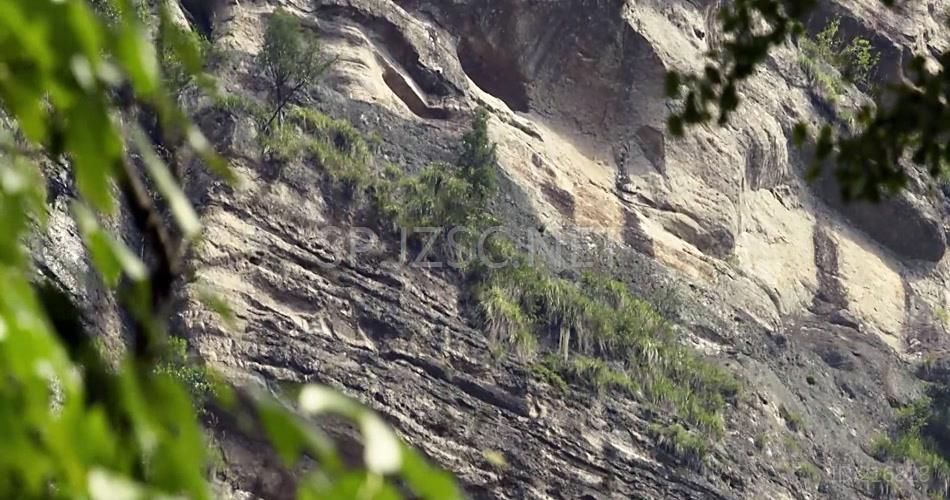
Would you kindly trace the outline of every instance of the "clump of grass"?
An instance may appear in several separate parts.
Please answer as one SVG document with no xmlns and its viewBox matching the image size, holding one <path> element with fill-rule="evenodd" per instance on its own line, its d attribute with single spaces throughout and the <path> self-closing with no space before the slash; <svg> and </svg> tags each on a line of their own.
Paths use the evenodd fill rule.
<svg viewBox="0 0 950 500">
<path fill-rule="evenodd" d="M 608 363 L 601 359 L 584 356 L 577 356 L 566 362 L 557 357 L 552 358 L 557 362 L 558 371 L 577 383 L 591 387 L 599 393 L 605 393 L 609 391 L 617 391 L 633 395 L 640 395 L 640 388 L 636 381 L 631 378 L 629 374 L 622 370 L 612 366 Z"/>
<path fill-rule="evenodd" d="M 266 118 L 266 112 L 260 103 L 252 99 L 239 94 L 224 94 L 215 95 L 212 102 L 212 109 L 232 114 L 245 114 L 253 118 L 257 122 L 263 123 Z"/>
<path fill-rule="evenodd" d="M 878 499 L 888 499 L 895 498 L 898 492 L 898 488 L 892 473 L 888 469 L 882 468 L 864 474 L 861 478 L 864 482 L 871 497 Z"/>
<path fill-rule="evenodd" d="M 375 161 L 368 145 L 359 132 L 348 121 L 331 118 L 315 110 L 298 107 L 293 107 L 284 120 L 276 121 L 258 134 L 262 152 L 270 161 L 280 163 L 307 161 L 319 168 L 334 186 L 350 198 L 367 193 L 375 194 L 390 191 L 392 182 L 387 176 L 391 173 L 388 169 L 379 176 L 375 170 Z M 220 99 L 216 105 L 222 109 L 248 113 L 257 119 L 261 117 L 259 105 L 243 98 L 229 97 Z"/>
<path fill-rule="evenodd" d="M 753 443 L 756 448 L 761 451 L 765 449 L 768 445 L 769 441 L 769 435 L 765 432 L 758 432 L 753 439 Z"/>
<path fill-rule="evenodd" d="M 695 470 L 701 470 L 705 466 L 706 458 L 709 452 L 709 446 L 706 440 L 699 437 L 688 431 L 681 424 L 674 424 L 667 426 L 653 424 L 650 428 L 651 433 L 659 448 L 685 465 Z"/>
<path fill-rule="evenodd" d="M 936 318 L 940 320 L 944 324 L 950 324 L 950 312 L 947 308 L 943 307 L 935 307 L 934 310 L 934 314 Z"/>
<path fill-rule="evenodd" d="M 395 221 L 403 207 L 398 186 L 400 185 L 405 175 L 403 171 L 394 165 L 387 163 L 382 169 L 377 180 L 370 187 L 370 195 L 380 220 L 391 221 Z"/>
<path fill-rule="evenodd" d="M 485 289 L 481 292 L 478 304 L 481 320 L 492 342 L 497 343 L 509 343 L 515 345 L 521 354 L 532 354 L 537 346 L 537 340 L 531 333 L 529 329 L 530 321 L 517 303 L 513 301 L 503 289 L 493 286 Z"/>
<path fill-rule="evenodd" d="M 679 343 L 671 324 L 647 302 L 634 296 L 624 283 L 589 272 L 575 281 L 556 276 L 542 266 L 530 262 L 507 245 L 499 243 L 495 250 L 506 255 L 493 257 L 492 262 L 506 261 L 510 264 L 500 269 L 475 269 L 473 273 L 476 284 L 474 296 L 478 308 L 505 311 L 504 319 L 483 323 L 490 332 L 498 329 L 497 324 L 503 325 L 505 331 L 529 331 L 561 358 L 560 370 L 567 380 L 584 382 L 601 390 L 619 390 L 643 397 L 655 405 L 671 411 L 687 422 L 711 436 L 720 436 L 724 429 L 722 413 L 727 401 L 736 398 L 740 389 L 739 384 L 731 374 L 704 360 Z"/>
<path fill-rule="evenodd" d="M 322 169 L 335 185 L 347 189 L 350 194 L 366 191 L 376 180 L 373 175 L 373 158 L 369 146 L 357 129 L 345 120 L 334 119 L 313 109 L 294 107 L 289 114 L 288 122 L 299 129 L 303 136 L 302 149 L 311 160 Z"/>
<path fill-rule="evenodd" d="M 298 161 L 302 158 L 307 144 L 305 140 L 292 126 L 285 124 L 275 124 L 265 133 L 259 136 L 260 143 L 263 154 L 267 156 L 271 161 L 283 163 Z"/>
<path fill-rule="evenodd" d="M 821 478 L 821 474 L 816 466 L 809 462 L 804 462 L 795 470 L 795 474 L 800 480 L 817 483 Z"/>
<path fill-rule="evenodd" d="M 547 357 L 539 362 L 533 362 L 530 366 L 531 371 L 539 378 L 561 392 L 566 392 L 568 389 L 568 384 L 564 379 L 559 372 L 558 359 L 553 357 Z"/>
<path fill-rule="evenodd" d="M 324 114 L 312 109 L 297 107 L 291 110 L 289 121 L 299 126 L 303 132 L 314 139 L 331 146 L 343 156 L 364 163 L 369 163 L 371 155 L 369 146 L 358 130 L 345 120 L 334 119 Z"/>
<path fill-rule="evenodd" d="M 947 406 L 950 401 L 950 388 L 943 386 L 931 386 L 927 395 L 898 410 L 896 427 L 890 434 L 877 437 L 871 444 L 871 454 L 880 461 L 896 460 L 913 463 L 926 474 L 927 490 L 933 498 L 947 498 L 950 494 L 950 462 L 946 453 L 950 448 L 950 438 L 948 438 L 947 421 L 950 411 Z"/>
<path fill-rule="evenodd" d="M 788 409 L 784 404 L 779 407 L 779 416 L 784 420 L 787 427 L 793 432 L 799 432 L 805 429 L 805 422 L 803 417 L 799 414 Z"/>
</svg>

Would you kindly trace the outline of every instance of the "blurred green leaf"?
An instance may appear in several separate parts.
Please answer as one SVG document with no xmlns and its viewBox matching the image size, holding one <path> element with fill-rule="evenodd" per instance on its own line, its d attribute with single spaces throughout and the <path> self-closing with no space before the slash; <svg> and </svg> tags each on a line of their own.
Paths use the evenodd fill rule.
<svg viewBox="0 0 950 500">
<path fill-rule="evenodd" d="M 100 211 L 111 212 L 114 206 L 110 182 L 116 162 L 121 161 L 122 146 L 98 94 L 76 102 L 69 112 L 67 136 L 67 142 L 79 190 L 87 201 Z"/>
<path fill-rule="evenodd" d="M 73 215 L 97 268 L 108 285 L 113 288 L 117 287 L 123 271 L 134 282 L 144 282 L 148 276 L 146 267 L 127 247 L 110 236 L 101 228 L 93 213 L 82 204 L 73 203 Z"/>
<path fill-rule="evenodd" d="M 393 431 L 378 416 L 371 412 L 365 411 L 359 420 L 361 432 L 364 440 L 364 461 L 368 471 L 382 475 L 394 473 L 399 471 L 402 461 L 401 445 Z"/>
<path fill-rule="evenodd" d="M 462 498 L 458 489 L 452 477 L 443 471 L 435 469 L 428 464 L 417 452 L 407 447 L 403 447 L 403 461 L 402 476 L 411 489 L 421 498 L 427 500 L 453 500 Z"/>
<path fill-rule="evenodd" d="M 140 128 L 136 127 L 133 130 L 133 140 L 148 172 L 159 191 L 167 201 L 172 214 L 183 234 L 185 240 L 189 241 L 198 235 L 201 229 L 201 224 L 191 204 L 175 180 L 164 161 L 162 161 L 154 151 L 151 143 Z"/>
<path fill-rule="evenodd" d="M 243 408 L 247 398 L 189 360 L 186 342 L 171 339 L 167 355 L 161 349 L 167 336 L 157 305 L 162 299 L 149 282 L 150 274 L 175 279 L 174 272 L 161 262 L 151 269 L 101 224 L 116 206 L 115 196 L 129 184 L 116 179 L 132 171 L 127 152 L 137 150 L 153 184 L 164 199 L 186 240 L 199 234 L 199 219 L 150 139 L 138 127 L 143 109 L 153 114 L 169 150 L 184 143 L 196 152 L 212 170 L 231 182 L 235 176 L 193 123 L 176 107 L 160 77 L 169 58 L 194 78 L 203 71 L 201 41 L 183 30 L 163 34 L 168 50 L 158 54 L 139 20 L 149 10 L 129 0 L 0 0 L 0 103 L 22 135 L 2 133 L 0 161 L 0 325 L 0 498 L 209 498 L 208 451 L 193 399 L 216 398 L 217 410 L 254 415 L 287 465 L 298 464 L 304 456 L 320 463 L 300 495 L 328 493 L 330 498 L 401 498 L 387 474 L 402 471 L 407 483 L 426 498 L 458 498 L 451 478 L 408 450 L 381 418 L 353 400 L 325 388 L 305 387 L 300 396 L 300 406 L 310 413 L 334 412 L 352 420 L 364 433 L 365 466 L 349 469 L 339 457 L 334 442 L 280 401 L 265 396 L 254 400 L 254 409 Z M 130 348 L 134 356 L 100 352 L 89 339 L 79 309 L 70 295 L 37 277 L 23 253 L 23 242 L 34 223 L 45 221 L 45 182 L 35 160 L 36 151 L 72 174 L 81 199 L 73 201 L 71 211 L 95 268 L 122 301 L 136 337 Z M 158 213 L 146 213 L 142 232 L 154 229 L 146 224 L 165 224 Z M 150 206 L 135 192 L 122 192 L 133 207 Z M 212 300 L 212 308 L 229 317 L 226 304 Z M 131 286 L 119 286 L 125 276 Z"/>
</svg>

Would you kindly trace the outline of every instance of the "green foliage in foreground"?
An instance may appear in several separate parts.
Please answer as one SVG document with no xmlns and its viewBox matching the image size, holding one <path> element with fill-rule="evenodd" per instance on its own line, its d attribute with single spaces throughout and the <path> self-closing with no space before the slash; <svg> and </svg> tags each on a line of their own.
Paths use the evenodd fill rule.
<svg viewBox="0 0 950 500">
<path fill-rule="evenodd" d="M 109 21 L 97 16 L 85 0 L 0 0 L 0 106 L 14 121 L 17 130 L 0 132 L 0 341 L 0 498 L 210 498 L 208 452 L 189 390 L 214 400 L 216 410 L 264 431 L 288 469 L 317 466 L 299 482 L 298 498 L 399 498 L 405 493 L 432 500 L 459 497 L 453 481 L 398 441 L 394 433 L 377 415 L 331 390 L 317 386 L 305 386 L 298 398 L 299 415 L 266 396 L 223 386 L 210 391 L 204 375 L 185 362 L 183 343 L 173 341 L 170 349 L 161 309 L 169 301 L 184 249 L 201 232 L 198 219 L 158 151 L 185 148 L 227 178 L 228 170 L 204 137 L 176 108 L 163 81 L 158 54 L 128 0 L 108 2 Z M 79 194 L 73 205 L 73 216 L 103 282 L 114 290 L 132 322 L 130 351 L 118 359 L 105 359 L 83 328 L 79 312 L 62 292 L 37 280 L 22 243 L 46 214 L 41 164 L 70 168 Z M 305 420 L 304 416 L 333 413 L 355 422 L 364 440 L 363 465 L 354 467 L 344 463 L 333 442 Z M 102 215 L 116 213 L 115 191 L 121 192 L 139 230 L 150 238 L 154 264 L 147 264 L 99 224 Z M 144 185 L 143 171 L 164 200 L 176 228 L 166 227 Z M 139 127 L 136 115 L 145 110 L 156 117 L 161 129 L 151 136 Z"/>
<path fill-rule="evenodd" d="M 871 454 L 880 460 L 891 460 L 909 462 L 914 465 L 917 472 L 925 475 L 928 493 L 934 498 L 944 499 L 950 497 L 950 388 L 942 386 L 932 386 L 927 396 L 919 399 L 898 411 L 898 421 L 896 427 L 891 434 L 877 437 L 871 445 Z"/>
</svg>

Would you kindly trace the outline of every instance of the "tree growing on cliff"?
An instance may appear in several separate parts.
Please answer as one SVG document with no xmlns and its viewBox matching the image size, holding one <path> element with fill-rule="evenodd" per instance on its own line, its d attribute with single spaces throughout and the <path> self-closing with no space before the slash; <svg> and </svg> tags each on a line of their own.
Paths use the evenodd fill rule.
<svg viewBox="0 0 950 500">
<path fill-rule="evenodd" d="M 488 132 L 488 111 L 480 107 L 476 112 L 472 122 L 472 128 L 462 136 L 462 150 L 457 163 L 462 178 L 468 181 L 478 204 L 482 204 L 497 191 L 497 145 L 491 141 Z"/>
<path fill-rule="evenodd" d="M 924 169 L 935 178 L 943 177 L 950 154 L 950 143 L 946 140 L 950 127 L 950 50 L 929 57 L 917 55 L 907 62 L 907 76 L 883 90 L 887 98 L 876 105 L 865 105 L 855 115 L 857 132 L 838 132 L 830 123 L 819 124 L 815 134 L 809 124 L 800 123 L 795 126 L 793 139 L 799 144 L 813 143 L 815 156 L 811 174 L 816 177 L 831 162 L 846 199 L 879 200 L 884 193 L 897 191 L 906 186 L 909 179 L 906 167 L 908 161 Z M 710 52 L 708 61 L 701 74 L 669 73 L 667 80 L 667 94 L 679 101 L 679 110 L 670 117 L 668 124 L 673 135 L 683 135 L 686 126 L 716 121 L 724 125 L 740 105 L 740 88 L 767 59 L 772 49 L 804 33 L 803 22 L 817 4 L 817 0 L 741 0 L 721 3 L 720 18 L 723 44 Z M 894 6 L 895 0 L 880 0 L 883 5 Z"/>
<path fill-rule="evenodd" d="M 269 85 L 269 92 L 274 110 L 264 127 L 266 131 L 275 120 L 279 120 L 285 107 L 301 92 L 305 90 L 317 80 L 336 59 L 326 59 L 322 57 L 318 40 L 311 30 L 303 28 L 298 18 L 279 7 L 268 19 L 262 48 L 258 56 L 258 63 Z"/>
<path fill-rule="evenodd" d="M 459 155 L 454 165 L 433 164 L 428 166 L 415 176 L 404 179 L 401 186 L 401 207 L 398 219 L 402 227 L 441 227 L 446 231 L 459 227 L 466 227 L 473 231 L 485 226 L 487 202 L 497 193 L 497 145 L 490 140 L 488 132 L 488 111 L 479 107 L 473 116 L 470 129 L 463 134 Z"/>
</svg>

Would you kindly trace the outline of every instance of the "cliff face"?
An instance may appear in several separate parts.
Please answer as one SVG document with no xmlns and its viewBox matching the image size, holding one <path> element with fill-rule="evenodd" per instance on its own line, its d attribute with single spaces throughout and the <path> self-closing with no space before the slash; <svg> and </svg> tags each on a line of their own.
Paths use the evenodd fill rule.
<svg viewBox="0 0 950 500">
<path fill-rule="evenodd" d="M 280 4 L 321 34 L 325 52 L 341 57 L 307 104 L 383 138 L 377 155 L 411 172 L 432 161 L 449 160 L 474 107 L 486 105 L 506 182 L 494 210 L 524 235 L 542 229 L 549 244 L 611 249 L 604 266 L 646 297 L 672 287 L 679 291 L 678 322 L 686 340 L 739 375 L 748 392 L 727 414 L 727 431 L 701 472 L 679 465 L 648 434 L 650 424 L 670 417 L 626 396 L 551 388 L 515 356 L 496 356 L 464 310 L 459 278 L 449 271 L 398 266 L 398 239 L 363 236 L 358 257 L 350 258 L 346 242 L 326 228 L 375 227 L 370 214 L 348 208 L 306 163 L 280 166 L 261 160 L 250 121 L 194 106 L 198 122 L 232 162 L 242 187 L 228 189 L 195 172 L 187 185 L 202 214 L 207 233 L 192 260 L 194 280 L 183 285 L 173 322 L 206 362 L 237 382 L 279 387 L 285 383 L 319 382 L 338 387 L 383 413 L 407 441 L 453 472 L 473 498 L 860 498 L 870 493 L 861 476 L 882 466 L 867 454 L 869 441 L 894 422 L 894 407 L 918 392 L 911 364 L 918 356 L 941 352 L 947 328 L 945 199 L 921 180 L 905 194 L 879 205 L 842 204 L 832 181 L 803 182 L 804 159 L 789 139 L 794 122 L 835 119 L 807 84 L 792 46 L 780 49 L 742 90 L 743 107 L 727 127 L 692 129 L 683 140 L 669 137 L 664 126 L 669 107 L 662 88 L 666 70 L 701 70 L 702 54 L 720 41 L 716 20 L 718 1 L 536 0 L 230 0 L 206 8 L 202 2 L 182 2 L 183 12 L 230 54 L 217 73 L 228 93 L 263 96 L 252 58 L 260 46 L 265 16 Z M 882 55 L 878 80 L 899 79 L 906 55 L 946 49 L 945 2 L 915 2 L 890 12 L 873 0 L 824 1 L 809 23 L 816 30 L 839 15 L 844 36 L 868 38 Z M 289 496 L 288 483 L 255 445 L 218 428 L 225 465 L 221 475 L 233 496 Z M 47 271 L 87 304 L 106 304 L 88 281 L 81 249 L 67 219 L 54 217 L 41 257 Z M 210 284 L 230 302 L 237 322 L 227 327 L 198 301 L 198 284 Z M 102 331 L 119 328 L 107 305 L 90 310 Z M 487 459 L 486 452 L 500 452 L 509 464 L 504 468 Z"/>
</svg>

